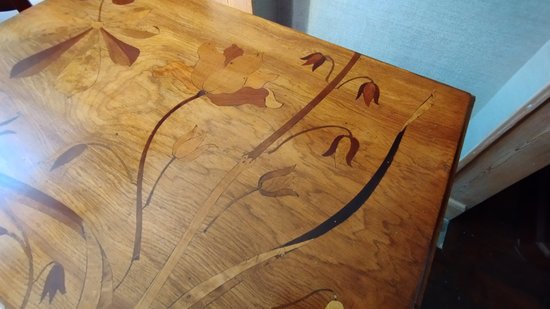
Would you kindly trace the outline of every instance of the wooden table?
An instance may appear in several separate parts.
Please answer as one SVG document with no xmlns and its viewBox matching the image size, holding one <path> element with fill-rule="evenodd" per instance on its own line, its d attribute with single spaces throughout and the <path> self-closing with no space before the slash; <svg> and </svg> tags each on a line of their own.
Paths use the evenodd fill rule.
<svg viewBox="0 0 550 309">
<path fill-rule="evenodd" d="M 213 308 L 399 308 L 412 306 L 419 300 L 431 260 L 435 239 L 473 98 L 467 93 L 210 1 L 128 0 L 96 1 L 49 0 L 0 25 L 0 299 L 8 307 L 88 308 L 93 307 L 184 308 L 209 306 Z"/>
</svg>

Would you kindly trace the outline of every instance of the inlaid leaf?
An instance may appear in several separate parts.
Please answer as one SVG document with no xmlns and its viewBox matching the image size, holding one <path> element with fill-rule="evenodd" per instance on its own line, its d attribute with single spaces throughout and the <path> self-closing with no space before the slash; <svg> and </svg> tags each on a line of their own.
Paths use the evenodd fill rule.
<svg viewBox="0 0 550 309">
<path fill-rule="evenodd" d="M 58 44 L 39 52 L 20 61 L 13 66 L 9 76 L 12 78 L 26 77 L 38 73 L 47 67 L 56 60 L 64 53 L 90 32 L 93 28 L 89 28 L 81 33 L 74 36 Z"/>
<path fill-rule="evenodd" d="M 258 188 L 262 188 L 264 183 L 269 180 L 274 178 L 281 177 L 288 175 L 294 171 L 295 169 L 295 164 L 294 166 L 290 166 L 288 167 L 275 170 L 268 172 L 261 176 L 258 181 Z"/>
<path fill-rule="evenodd" d="M 354 137 L 350 137 L 350 147 L 346 156 L 346 160 L 347 164 L 351 167 L 353 158 L 354 158 L 358 151 L 360 146 L 359 141 Z"/>
<path fill-rule="evenodd" d="M 191 154 L 197 150 L 202 143 L 206 137 L 206 135 L 202 133 L 197 132 L 197 125 L 192 130 L 182 136 L 175 142 L 173 146 L 172 155 L 176 158 L 180 159 L 185 157 Z"/>
<path fill-rule="evenodd" d="M 37 202 L 38 203 L 30 203 L 26 205 L 49 216 L 58 221 L 64 224 L 82 236 L 84 235 L 82 222 L 83 222 L 82 218 L 70 208 L 62 202 L 47 194 L 39 190 L 5 174 L 0 173 L 0 186 L 2 186 L 12 190 Z"/>
<path fill-rule="evenodd" d="M 245 87 L 240 89 L 233 93 L 229 93 L 215 94 L 208 93 L 207 96 L 213 104 L 220 106 L 237 106 L 241 105 L 248 104 L 254 105 L 260 107 L 266 107 L 266 99 L 269 95 L 269 91 L 263 88 L 258 89 L 254 89 L 249 87 Z"/>
<path fill-rule="evenodd" d="M 112 3 L 118 5 L 124 5 L 129 4 L 134 2 L 134 0 L 112 0 Z"/>
<path fill-rule="evenodd" d="M 260 194 L 265 195 L 263 196 L 273 197 L 292 196 L 298 197 L 299 196 L 298 193 L 291 189 L 287 188 L 284 188 L 286 189 L 282 189 L 273 191 L 262 189 L 259 190 Z"/>
<path fill-rule="evenodd" d="M 0 126 L 5 126 L 5 125 L 9 124 L 19 118 L 20 114 L 17 114 L 17 115 L 2 122 L 0 122 Z"/>
<path fill-rule="evenodd" d="M 127 66 L 131 66 L 137 59 L 139 57 L 140 51 L 139 49 L 120 40 L 103 28 L 100 28 L 103 37 L 107 47 L 109 55 L 111 59 L 114 63 Z"/>
<path fill-rule="evenodd" d="M 60 264 L 55 261 L 47 276 L 45 282 L 40 301 L 41 303 L 48 294 L 49 298 L 50 305 L 57 292 L 64 294 L 66 293 L 65 282 L 65 274 L 64 267 Z"/>
<path fill-rule="evenodd" d="M 71 147 L 64 152 L 56 159 L 51 168 L 50 171 L 52 171 L 57 168 L 70 162 L 80 155 L 88 148 L 88 144 L 78 144 Z"/>
<path fill-rule="evenodd" d="M 324 153 L 321 155 L 325 157 L 333 155 L 335 153 L 340 142 L 344 137 L 347 137 L 344 135 L 339 135 L 335 137 L 335 138 L 325 153 Z"/>
<path fill-rule="evenodd" d="M 7 228 L 6 230 L 5 228 L 0 226 L 0 236 L 2 236 L 8 234 Z"/>
<path fill-rule="evenodd" d="M 325 309 L 345 309 L 344 305 L 339 301 L 337 300 L 332 300 L 326 305 Z"/>
<path fill-rule="evenodd" d="M 154 28 L 158 31 L 154 32 L 139 29 L 123 28 L 121 28 L 117 29 L 117 32 L 123 35 L 134 38 L 139 39 L 144 39 L 149 38 L 155 36 L 159 34 L 159 31 L 156 27 Z"/>
<path fill-rule="evenodd" d="M 225 57 L 224 65 L 225 65 L 229 64 L 232 60 L 244 54 L 244 50 L 243 50 L 235 44 L 232 44 L 231 46 L 225 49 L 223 53 Z"/>
</svg>

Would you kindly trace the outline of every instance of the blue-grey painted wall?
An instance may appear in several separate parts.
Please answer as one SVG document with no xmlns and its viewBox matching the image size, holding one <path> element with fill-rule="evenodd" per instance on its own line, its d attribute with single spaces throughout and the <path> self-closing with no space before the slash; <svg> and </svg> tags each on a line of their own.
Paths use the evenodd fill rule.
<svg viewBox="0 0 550 309">
<path fill-rule="evenodd" d="M 360 52 L 381 60 L 465 90 L 477 96 L 462 155 L 467 154 L 524 103 L 550 81 L 550 48 L 546 45 L 550 40 L 550 0 L 461 0 L 311 0 L 307 32 L 312 35 Z"/>
</svg>

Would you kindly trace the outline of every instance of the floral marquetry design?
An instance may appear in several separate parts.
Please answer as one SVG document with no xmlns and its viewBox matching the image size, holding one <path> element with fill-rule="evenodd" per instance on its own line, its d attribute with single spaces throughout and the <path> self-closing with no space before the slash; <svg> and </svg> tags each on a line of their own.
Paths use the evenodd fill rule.
<svg viewBox="0 0 550 309">
<path fill-rule="evenodd" d="M 38 5 L 0 27 L 0 41 L 11 43 L 0 49 L 5 62 L 0 62 L 0 100 L 0 262 L 0 302 L 11 308 L 207 308 L 353 308 L 406 307 L 415 292 L 428 257 L 430 237 L 436 228 L 440 202 L 444 199 L 468 110 L 467 94 L 358 54 L 260 20 L 209 1 L 123 0 L 50 0 Z"/>
<path fill-rule="evenodd" d="M 197 52 L 199 59 L 192 69 L 181 62 L 174 62 L 153 71 L 154 76 L 160 78 L 173 78 L 182 82 L 187 88 L 204 91 L 207 98 L 214 104 L 220 106 L 236 106 L 246 104 L 254 105 L 259 107 L 278 108 L 283 105 L 276 100 L 274 93 L 265 85 L 277 79 L 277 74 L 264 72 L 261 68 L 263 61 L 263 53 L 255 52 L 246 52 L 235 43 L 221 51 L 210 41 L 201 45 Z"/>
<path fill-rule="evenodd" d="M 88 24 L 84 30 L 59 43 L 25 58 L 17 62 L 12 68 L 10 74 L 10 78 L 19 78 L 31 76 L 40 72 L 48 67 L 62 56 L 71 48 L 79 49 L 75 57 L 70 61 L 57 78 L 56 83 L 56 88 L 65 94 L 72 95 L 90 88 L 97 80 L 101 67 L 101 51 L 106 49 L 110 59 L 115 64 L 130 67 L 138 58 L 140 54 L 140 49 L 125 42 L 114 34 L 115 32 L 136 39 L 143 39 L 155 36 L 158 32 L 149 31 L 136 28 L 136 24 L 152 11 L 144 7 L 129 8 L 124 17 L 124 21 L 113 19 L 102 19 L 104 0 L 102 0 L 99 6 L 96 20 L 84 21 L 83 24 Z M 114 0 L 112 4 L 123 5 L 131 3 L 134 1 L 120 1 Z"/>
</svg>

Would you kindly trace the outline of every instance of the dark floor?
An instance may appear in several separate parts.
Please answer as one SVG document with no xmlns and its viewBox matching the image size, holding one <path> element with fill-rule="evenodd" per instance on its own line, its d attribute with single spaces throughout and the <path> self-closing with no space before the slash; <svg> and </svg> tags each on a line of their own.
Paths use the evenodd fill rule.
<svg viewBox="0 0 550 309">
<path fill-rule="evenodd" d="M 453 220 L 449 224 L 443 250 L 437 250 L 425 295 L 422 308 L 426 309 L 437 308 L 550 308 L 550 257 L 546 258 L 535 242 L 542 241 L 550 248 L 550 166 L 519 182 Z"/>
</svg>

